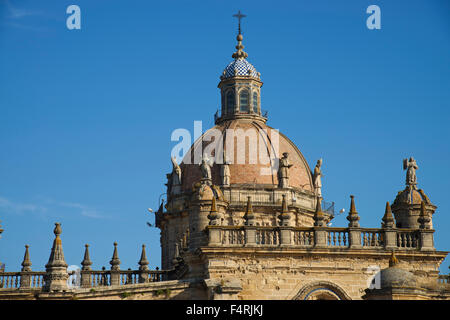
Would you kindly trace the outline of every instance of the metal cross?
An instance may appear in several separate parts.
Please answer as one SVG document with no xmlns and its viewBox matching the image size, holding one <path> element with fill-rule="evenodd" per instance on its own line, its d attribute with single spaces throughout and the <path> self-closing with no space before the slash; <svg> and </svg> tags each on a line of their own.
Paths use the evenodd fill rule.
<svg viewBox="0 0 450 320">
<path fill-rule="evenodd" d="M 237 14 L 236 14 L 232 16 L 238 18 L 239 28 L 238 27 L 239 33 L 240 35 L 241 33 L 241 19 L 247 16 L 243 14 L 241 14 L 240 9 Z"/>
</svg>

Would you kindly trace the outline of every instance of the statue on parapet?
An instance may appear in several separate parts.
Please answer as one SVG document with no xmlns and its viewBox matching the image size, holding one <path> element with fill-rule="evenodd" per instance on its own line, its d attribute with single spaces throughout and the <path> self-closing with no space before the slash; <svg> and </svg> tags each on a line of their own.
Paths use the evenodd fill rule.
<svg viewBox="0 0 450 320">
<path fill-rule="evenodd" d="M 289 156 L 288 152 L 284 152 L 286 153 L 283 153 L 283 157 L 279 159 L 278 180 L 278 184 L 279 188 L 285 188 L 289 187 L 289 170 L 293 165 L 289 163 L 288 156 Z"/>
<path fill-rule="evenodd" d="M 416 189 L 417 182 L 416 171 L 418 169 L 418 165 L 413 157 L 410 157 L 408 161 L 408 159 L 404 159 L 403 162 L 403 170 L 407 170 L 406 175 L 406 185 Z"/>
<path fill-rule="evenodd" d="M 180 167 L 177 163 L 175 158 L 171 156 L 171 159 L 173 167 L 171 174 L 167 174 L 168 183 L 166 184 L 168 188 L 168 194 L 180 194 L 181 192 L 181 178 L 182 172 Z"/>
<path fill-rule="evenodd" d="M 223 186 L 229 186 L 230 184 L 230 177 L 231 177 L 229 165 L 230 165 L 230 163 L 226 158 L 226 154 L 224 151 L 223 158 L 223 163 L 220 167 L 220 170 L 221 182 Z"/>
<path fill-rule="evenodd" d="M 211 167 L 210 161 L 206 154 L 204 154 L 200 166 L 202 176 L 202 180 L 210 181 L 212 180 L 211 169 L 212 165 Z"/>
<path fill-rule="evenodd" d="M 322 198 L 321 189 L 322 185 L 321 178 L 322 176 L 321 167 L 323 160 L 321 159 L 319 159 L 314 170 L 313 177 L 313 183 L 315 191 L 318 197 Z"/>
</svg>

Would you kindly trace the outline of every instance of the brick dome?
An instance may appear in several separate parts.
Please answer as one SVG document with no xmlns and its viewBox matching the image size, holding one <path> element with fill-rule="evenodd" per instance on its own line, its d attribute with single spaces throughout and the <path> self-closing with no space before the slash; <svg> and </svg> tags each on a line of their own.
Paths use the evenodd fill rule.
<svg viewBox="0 0 450 320">
<path fill-rule="evenodd" d="M 207 131 L 191 146 L 190 151 L 185 157 L 180 165 L 182 172 L 182 190 L 187 191 L 192 190 L 194 184 L 201 180 L 201 171 L 199 165 L 203 152 L 212 147 L 215 139 L 209 137 L 222 134 L 225 151 L 228 157 L 230 151 L 227 148 L 227 139 L 231 141 L 230 134 L 235 133 L 234 144 L 234 159 L 225 159 L 230 162 L 230 185 L 266 185 L 271 186 L 279 184 L 276 170 L 270 171 L 269 150 L 276 150 L 276 134 L 271 127 L 260 121 L 254 121 L 247 119 L 239 119 L 220 123 Z M 311 171 L 304 157 L 294 143 L 281 133 L 279 133 L 279 150 L 275 157 L 280 159 L 287 151 L 289 162 L 292 166 L 289 170 L 289 186 L 312 192 L 314 191 Z M 216 185 L 221 185 L 220 170 L 220 164 L 214 163 L 211 169 L 212 183 Z M 244 135 L 257 137 L 257 145 L 252 148 L 249 144 L 249 138 L 243 138 Z M 253 152 L 248 151 L 256 149 L 256 160 Z M 193 158 L 197 153 L 197 160 L 196 165 Z M 222 163 L 222 159 L 216 162 Z M 273 156 L 276 151 L 272 151 Z M 214 156 L 215 152 L 210 152 Z M 275 163 L 272 158 L 271 163 Z M 200 148 L 202 142 L 203 148 Z"/>
</svg>

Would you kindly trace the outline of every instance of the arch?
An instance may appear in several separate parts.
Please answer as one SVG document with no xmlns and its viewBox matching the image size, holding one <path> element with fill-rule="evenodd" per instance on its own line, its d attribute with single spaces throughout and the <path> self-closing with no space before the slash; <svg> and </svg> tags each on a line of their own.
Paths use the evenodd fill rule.
<svg viewBox="0 0 450 320">
<path fill-rule="evenodd" d="M 339 286 L 331 282 L 325 281 L 316 281 L 308 284 L 301 288 L 299 292 L 292 300 L 351 300 L 351 297 Z"/>
<path fill-rule="evenodd" d="M 246 89 L 244 89 L 239 92 L 239 101 L 240 111 L 248 113 L 250 111 L 249 100 L 249 91 Z"/>
<path fill-rule="evenodd" d="M 229 114 L 233 114 L 235 109 L 235 95 L 233 90 L 228 90 L 226 93 L 226 113 Z"/>
</svg>

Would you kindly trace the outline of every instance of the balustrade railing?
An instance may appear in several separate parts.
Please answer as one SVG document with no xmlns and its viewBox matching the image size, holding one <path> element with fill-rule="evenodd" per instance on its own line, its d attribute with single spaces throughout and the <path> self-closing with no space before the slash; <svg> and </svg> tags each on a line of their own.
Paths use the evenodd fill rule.
<svg viewBox="0 0 450 320">
<path fill-rule="evenodd" d="M 265 192 L 243 191 L 238 190 L 238 191 L 231 190 L 228 194 L 228 200 L 232 203 L 237 203 L 243 205 L 247 204 L 248 197 L 251 197 L 253 205 L 272 204 L 276 203 L 278 199 L 281 204 L 282 196 L 277 197 L 275 193 L 266 191 Z"/>
<path fill-rule="evenodd" d="M 243 245 L 245 242 L 245 237 L 244 230 L 242 229 L 223 229 L 221 233 L 221 243 L 225 245 Z"/>
<path fill-rule="evenodd" d="M 294 229 L 292 233 L 292 242 L 294 245 L 301 246 L 313 246 L 314 244 L 314 232 L 310 230 L 304 230 Z"/>
<path fill-rule="evenodd" d="M 305 197 L 305 192 L 297 190 L 285 191 L 265 189 L 263 190 L 257 190 L 235 189 L 232 188 L 223 190 L 224 198 L 232 205 L 240 207 L 245 207 L 248 201 L 248 197 L 250 197 L 253 206 L 262 206 L 281 205 L 284 195 L 289 206 L 297 206 L 306 207 L 313 209 L 309 203 L 300 200 Z M 322 200 L 322 211 L 333 216 L 334 216 L 334 202 L 329 202 Z"/>
<path fill-rule="evenodd" d="M 99 271 L 83 271 L 82 277 L 87 277 L 88 279 L 85 286 L 89 287 L 108 286 L 110 285 L 110 270 L 103 270 Z"/>
<path fill-rule="evenodd" d="M 319 229 L 315 227 L 251 226 L 210 226 L 207 228 L 209 233 L 215 233 L 215 236 L 210 236 L 210 245 L 238 245 L 242 246 L 263 245 L 288 245 L 302 247 L 315 246 L 335 248 L 352 248 L 384 250 L 406 249 L 425 250 L 429 250 L 429 247 L 422 247 L 421 242 L 421 237 L 426 236 L 431 236 L 431 234 L 421 234 L 422 230 L 388 229 L 337 228 L 327 227 Z"/>
<path fill-rule="evenodd" d="M 419 235 L 417 231 L 397 231 L 397 247 L 402 248 L 417 248 L 419 245 Z"/>
<path fill-rule="evenodd" d="M 28 272 L 0 272 L 0 289 L 7 289 L 42 288 L 44 284 L 44 277 L 47 272 L 41 271 L 30 271 Z M 119 270 L 119 285 L 124 285 L 135 284 L 145 282 L 159 282 L 164 280 L 167 271 L 155 270 L 150 270 L 142 272 L 139 270 Z M 111 286 L 111 270 L 90 270 L 88 271 L 82 271 L 82 287 L 90 287 Z"/>
<path fill-rule="evenodd" d="M 379 230 L 363 230 L 361 233 L 361 243 L 362 247 L 383 247 L 384 243 L 383 232 Z"/>
<path fill-rule="evenodd" d="M 39 288 L 43 286 L 44 284 L 44 278 L 45 272 L 29 272 L 31 279 L 30 284 L 32 288 Z"/>
<path fill-rule="evenodd" d="M 120 274 L 119 285 L 126 285 L 139 283 L 139 271 L 128 270 L 126 271 L 121 271 Z"/>
<path fill-rule="evenodd" d="M 274 229 L 261 228 L 256 230 L 256 244 L 261 245 L 276 245 L 280 244 L 280 237 L 279 230 L 275 229 Z"/>
<path fill-rule="evenodd" d="M 450 275 L 439 275 L 438 278 L 438 283 L 441 284 L 450 284 Z"/>
<path fill-rule="evenodd" d="M 20 282 L 20 272 L 4 272 L 0 273 L 0 288 L 19 288 Z"/>
<path fill-rule="evenodd" d="M 117 271 L 119 276 L 117 285 L 127 285 L 140 283 L 153 282 L 159 282 L 164 280 L 164 275 L 168 274 L 166 271 L 154 270 L 149 270 L 143 272 L 139 270 L 133 270 L 130 269 L 126 270 L 121 270 Z M 87 287 L 109 286 L 112 285 L 111 280 L 111 272 L 115 272 L 110 270 L 103 270 L 99 271 L 82 271 L 82 278 L 86 276 L 88 280 L 82 280 L 82 286 Z"/>
<path fill-rule="evenodd" d="M 349 240 L 348 231 L 346 230 L 334 229 L 335 230 L 331 230 L 327 231 L 327 245 L 331 247 L 348 247 L 349 245 Z"/>
<path fill-rule="evenodd" d="M 38 288 L 42 287 L 44 282 L 43 279 L 46 272 L 31 271 L 26 272 L 0 272 L 0 289 L 23 288 Z"/>
</svg>

